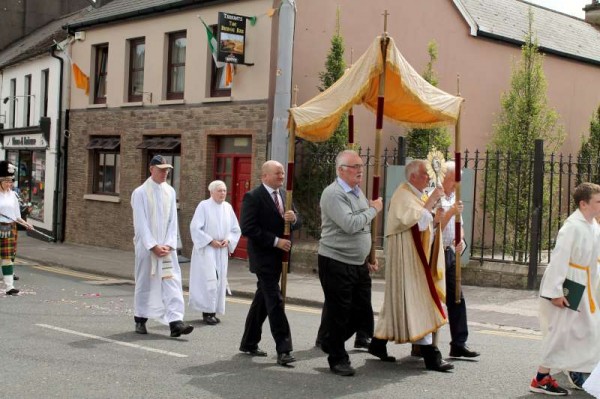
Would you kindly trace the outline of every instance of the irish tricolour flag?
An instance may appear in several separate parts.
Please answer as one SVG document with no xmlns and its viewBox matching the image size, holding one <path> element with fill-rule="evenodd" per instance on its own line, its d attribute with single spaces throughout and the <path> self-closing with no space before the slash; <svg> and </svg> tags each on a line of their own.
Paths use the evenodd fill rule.
<svg viewBox="0 0 600 399">
<path fill-rule="evenodd" d="M 214 35 L 213 34 L 212 29 L 204 22 L 202 18 L 200 18 L 202 22 L 205 27 L 209 46 L 215 63 L 217 68 L 221 68 L 226 64 L 223 62 L 219 62 L 217 59 L 217 52 L 218 44 L 216 39 Z"/>
</svg>

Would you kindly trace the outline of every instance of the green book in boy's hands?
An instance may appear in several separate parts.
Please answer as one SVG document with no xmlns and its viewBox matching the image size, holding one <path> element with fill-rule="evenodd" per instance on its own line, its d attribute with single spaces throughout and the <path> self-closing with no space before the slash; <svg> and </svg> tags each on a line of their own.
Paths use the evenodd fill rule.
<svg viewBox="0 0 600 399">
<path fill-rule="evenodd" d="M 563 295 L 567 300 L 569 304 L 568 308 L 577 311 L 578 308 L 585 290 L 586 286 L 569 279 L 565 279 L 563 286 Z M 554 298 L 542 297 L 546 299 L 551 300 Z"/>
<path fill-rule="evenodd" d="M 586 288 L 586 286 L 569 279 L 565 279 L 563 286 L 563 294 L 569 303 L 568 309 L 577 310 L 581 301 L 584 292 Z"/>
</svg>

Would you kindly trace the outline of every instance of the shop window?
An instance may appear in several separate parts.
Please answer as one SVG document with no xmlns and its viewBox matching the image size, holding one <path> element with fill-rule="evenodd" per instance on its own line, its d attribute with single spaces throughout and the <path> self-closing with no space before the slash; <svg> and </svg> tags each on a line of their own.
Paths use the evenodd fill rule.
<svg viewBox="0 0 600 399">
<path fill-rule="evenodd" d="M 185 77 L 186 47 L 186 31 L 177 32 L 169 34 L 169 49 L 167 71 L 167 99 L 184 99 Z"/>
<path fill-rule="evenodd" d="M 91 151 L 92 163 L 92 192 L 96 194 L 116 195 L 119 194 L 120 172 L 120 137 L 109 137 L 103 136 L 101 137 L 91 137 L 89 144 L 87 145 L 87 149 Z"/>
<path fill-rule="evenodd" d="M 173 170 L 169 174 L 166 181 L 175 189 L 177 201 L 179 201 L 180 189 L 181 157 L 181 139 L 177 136 L 145 136 L 137 148 L 144 151 L 144 157 L 146 160 L 146 165 L 149 165 L 149 161 L 156 155 L 161 155 L 173 166 Z M 145 167 L 146 173 L 146 178 L 150 177 L 149 167 Z"/>
<path fill-rule="evenodd" d="M 94 104 L 106 104 L 106 93 L 107 71 L 108 48 L 108 44 L 101 45 L 95 46 L 95 59 L 94 82 Z"/>
<path fill-rule="evenodd" d="M 143 97 L 144 83 L 145 50 L 145 38 L 139 38 L 137 39 L 133 39 L 129 41 L 130 46 L 129 61 L 129 79 L 128 102 L 137 102 L 142 101 Z"/>
<path fill-rule="evenodd" d="M 231 96 L 231 81 L 228 85 L 226 82 L 226 66 L 220 67 L 222 68 L 217 68 L 214 58 L 211 51 L 209 46 L 208 56 L 210 60 L 211 70 L 211 97 L 227 97 Z M 210 27 L 212 28 L 214 37 L 217 37 L 217 24 Z"/>
<path fill-rule="evenodd" d="M 46 155 L 45 151 L 17 150 L 9 150 L 7 153 L 7 160 L 12 164 L 17 166 L 15 173 L 15 190 L 21 198 L 22 202 L 31 206 L 31 212 L 28 217 L 41 221 L 44 221 L 44 203 L 45 183 Z"/>
</svg>

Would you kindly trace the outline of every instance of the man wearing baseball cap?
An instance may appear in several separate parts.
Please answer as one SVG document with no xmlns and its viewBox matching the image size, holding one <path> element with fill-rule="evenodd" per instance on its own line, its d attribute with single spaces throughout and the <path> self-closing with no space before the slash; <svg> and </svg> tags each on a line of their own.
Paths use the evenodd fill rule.
<svg viewBox="0 0 600 399">
<path fill-rule="evenodd" d="M 135 257 L 135 282 L 134 309 L 135 331 L 140 334 L 147 334 L 146 323 L 149 317 L 170 326 L 171 337 L 178 337 L 192 332 L 194 326 L 183 324 L 184 308 L 181 273 L 176 254 L 178 226 L 175 191 L 166 181 L 169 172 L 173 167 L 160 155 L 155 155 L 150 162 L 150 177 L 132 193 L 131 204 L 133 209 Z"/>
</svg>

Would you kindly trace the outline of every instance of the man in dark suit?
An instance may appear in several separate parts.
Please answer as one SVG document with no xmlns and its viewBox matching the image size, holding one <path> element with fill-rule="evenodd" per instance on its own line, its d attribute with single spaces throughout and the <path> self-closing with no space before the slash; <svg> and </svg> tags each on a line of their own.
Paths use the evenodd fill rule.
<svg viewBox="0 0 600 399">
<path fill-rule="evenodd" d="M 277 363 L 284 366 L 296 360 L 292 354 L 292 342 L 289 324 L 284 310 L 283 299 L 279 284 L 282 268 L 283 254 L 291 250 L 291 241 L 283 238 L 285 222 L 292 222 L 292 228 L 300 228 L 300 221 L 293 210 L 285 212 L 283 184 L 285 176 L 283 167 L 278 161 L 270 160 L 263 164 L 261 172 L 262 184 L 245 194 L 242 205 L 240 226 L 243 234 L 248 238 L 247 250 L 249 255 L 250 271 L 257 275 L 257 289 L 246 319 L 245 328 L 239 350 L 252 356 L 268 356 L 257 346 L 261 339 L 262 325 L 268 316 L 270 329 L 276 343 Z"/>
</svg>

